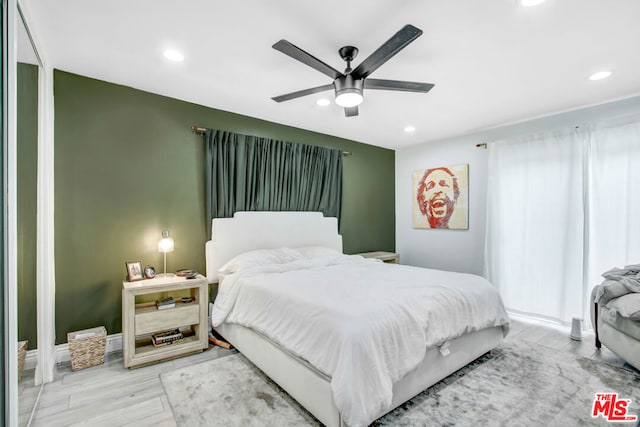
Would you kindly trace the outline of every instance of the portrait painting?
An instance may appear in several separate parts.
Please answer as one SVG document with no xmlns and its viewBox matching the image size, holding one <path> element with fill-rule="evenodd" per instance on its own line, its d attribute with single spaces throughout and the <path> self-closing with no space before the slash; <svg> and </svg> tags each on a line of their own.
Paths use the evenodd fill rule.
<svg viewBox="0 0 640 427">
<path fill-rule="evenodd" d="M 464 230 L 468 229 L 468 164 L 434 167 L 413 172 L 412 183 L 413 215 L 413 227 L 431 229 L 451 229 Z"/>
</svg>

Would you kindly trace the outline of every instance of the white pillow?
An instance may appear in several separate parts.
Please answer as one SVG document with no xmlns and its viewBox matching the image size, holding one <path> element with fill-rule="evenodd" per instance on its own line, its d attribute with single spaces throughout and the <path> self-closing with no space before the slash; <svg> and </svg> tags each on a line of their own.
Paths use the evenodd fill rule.
<svg viewBox="0 0 640 427">
<path fill-rule="evenodd" d="M 620 316 L 634 320 L 640 321 L 640 293 L 629 293 L 629 294 L 616 298 L 610 301 L 606 306 L 618 312 Z"/>
<path fill-rule="evenodd" d="M 276 264 L 282 264 L 303 259 L 303 257 L 298 251 L 288 248 L 279 248 L 275 249 L 262 249 L 245 252 L 233 258 L 217 271 L 221 274 L 232 274 L 244 269 L 251 267 L 258 266 Z"/>
<path fill-rule="evenodd" d="M 330 256 L 341 255 L 341 252 L 335 249 L 319 246 L 307 246 L 303 247 L 295 248 L 295 250 L 299 252 L 304 258 L 311 259 Z"/>
</svg>

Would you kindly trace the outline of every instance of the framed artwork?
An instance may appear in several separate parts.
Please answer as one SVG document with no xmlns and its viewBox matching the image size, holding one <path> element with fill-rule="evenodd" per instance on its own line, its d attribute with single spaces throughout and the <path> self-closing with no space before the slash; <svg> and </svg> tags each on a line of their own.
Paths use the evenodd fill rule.
<svg viewBox="0 0 640 427">
<path fill-rule="evenodd" d="M 126 262 L 127 276 L 127 281 L 131 282 L 139 280 L 143 280 L 145 278 L 143 269 L 142 264 L 139 260 L 135 262 Z"/>
<path fill-rule="evenodd" d="M 413 216 L 413 228 L 440 229 L 449 229 L 468 230 L 468 164 L 448 166 L 442 166 L 413 171 L 412 182 Z"/>
</svg>

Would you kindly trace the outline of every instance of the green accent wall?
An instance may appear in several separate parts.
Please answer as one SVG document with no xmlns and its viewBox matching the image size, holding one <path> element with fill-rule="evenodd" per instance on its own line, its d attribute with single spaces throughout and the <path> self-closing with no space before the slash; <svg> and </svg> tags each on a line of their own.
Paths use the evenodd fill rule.
<svg viewBox="0 0 640 427">
<path fill-rule="evenodd" d="M 395 246 L 394 151 L 206 107 L 56 70 L 54 74 L 55 112 L 56 343 L 65 343 L 67 332 L 102 325 L 106 326 L 109 334 L 121 332 L 121 283 L 125 276 L 125 261 L 140 261 L 162 271 L 162 257 L 156 246 L 163 229 L 169 230 L 176 249 L 167 255 L 167 271 L 192 268 L 205 273 L 204 245 L 207 240 L 204 200 L 204 136 L 192 133 L 190 127 L 194 125 L 351 151 L 354 155 L 344 158 L 342 219 L 341 224 L 345 253 L 379 250 L 393 251 Z"/>
<path fill-rule="evenodd" d="M 38 66 L 18 62 L 17 67 L 17 239 L 18 254 L 17 258 L 18 268 L 17 278 L 18 306 L 18 341 L 29 340 L 29 350 L 37 347 L 36 251 L 37 175 L 37 144 L 38 122 Z"/>
</svg>

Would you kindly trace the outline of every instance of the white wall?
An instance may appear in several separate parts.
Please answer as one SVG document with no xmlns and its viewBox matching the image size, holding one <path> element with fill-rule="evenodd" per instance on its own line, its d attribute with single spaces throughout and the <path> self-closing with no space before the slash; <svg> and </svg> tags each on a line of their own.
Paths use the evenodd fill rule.
<svg viewBox="0 0 640 427">
<path fill-rule="evenodd" d="M 396 250 L 399 254 L 401 263 L 423 267 L 454 271 L 482 274 L 483 267 L 486 208 L 487 150 L 475 147 L 476 144 L 507 138 L 512 136 L 588 124 L 613 117 L 640 113 L 640 96 L 624 100 L 554 115 L 461 137 L 415 146 L 397 150 L 395 155 L 396 191 Z M 469 163 L 469 230 L 412 229 L 412 173 L 416 170 L 464 163 Z"/>
</svg>

